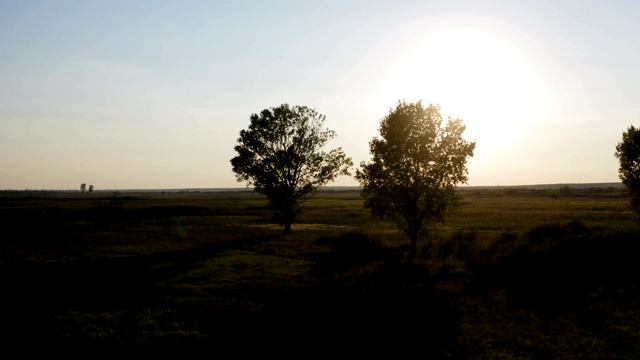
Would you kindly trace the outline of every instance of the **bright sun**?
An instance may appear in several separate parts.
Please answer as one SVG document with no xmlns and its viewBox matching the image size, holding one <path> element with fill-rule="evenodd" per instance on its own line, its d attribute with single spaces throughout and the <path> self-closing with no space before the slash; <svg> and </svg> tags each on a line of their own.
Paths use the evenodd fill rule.
<svg viewBox="0 0 640 360">
<path fill-rule="evenodd" d="M 409 101 L 420 99 L 424 102 L 440 103 L 443 116 L 451 115 L 462 118 L 467 126 L 466 136 L 471 140 L 478 140 L 478 151 L 482 148 L 486 151 L 505 151 L 504 146 L 511 141 L 513 132 L 522 131 L 524 125 L 535 121 L 538 116 L 542 99 L 541 87 L 527 58 L 518 52 L 517 48 L 494 34 L 472 29 L 450 29 L 426 35 L 420 40 L 410 45 L 409 49 L 389 76 L 389 96 L 399 96 Z"/>
</svg>

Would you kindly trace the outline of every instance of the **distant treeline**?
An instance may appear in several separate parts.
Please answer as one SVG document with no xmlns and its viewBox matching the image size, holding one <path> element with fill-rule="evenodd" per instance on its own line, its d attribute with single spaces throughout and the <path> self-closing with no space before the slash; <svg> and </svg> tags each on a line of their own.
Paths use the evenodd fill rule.
<svg viewBox="0 0 640 360">
<path fill-rule="evenodd" d="M 472 190 L 495 190 L 518 189 L 560 190 L 565 189 L 623 189 L 624 185 L 620 182 L 612 182 L 608 183 L 570 183 L 548 184 L 524 185 L 511 185 L 503 186 L 499 185 L 491 186 L 460 186 L 459 189 L 463 190 L 467 189 Z M 240 187 L 238 188 L 197 188 L 175 189 L 137 189 L 115 190 L 97 190 L 93 193 L 109 194 L 134 193 L 189 193 L 232 192 L 252 192 L 253 188 Z M 26 189 L 24 190 L 0 190 L 0 194 L 6 195 L 32 193 L 40 195 L 49 194 L 57 194 L 80 193 L 80 190 L 42 190 Z M 362 188 L 358 186 L 327 186 L 321 188 L 320 191 L 358 191 Z"/>
<path fill-rule="evenodd" d="M 461 186 L 460 189 L 528 189 L 567 189 L 565 188 L 574 189 L 581 189 L 612 188 L 616 189 L 625 187 L 621 182 L 611 182 L 609 183 L 570 183 L 548 184 L 524 185 L 513 185 L 503 186 L 499 185 L 491 186 Z"/>
</svg>

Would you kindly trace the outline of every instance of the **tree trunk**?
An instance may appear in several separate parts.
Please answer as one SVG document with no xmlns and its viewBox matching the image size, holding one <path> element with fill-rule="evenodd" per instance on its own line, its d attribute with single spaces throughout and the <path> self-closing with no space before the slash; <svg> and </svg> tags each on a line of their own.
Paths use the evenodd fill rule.
<svg viewBox="0 0 640 360">
<path fill-rule="evenodd" d="M 284 212 L 284 220 L 283 218 L 284 226 L 284 234 L 287 235 L 291 233 L 291 225 L 295 217 L 294 214 L 294 209 L 293 207 L 294 205 L 292 201 L 289 201 L 288 205 Z"/>
<path fill-rule="evenodd" d="M 417 253 L 417 241 L 418 237 L 416 232 L 416 234 L 412 234 L 410 235 L 411 243 L 411 247 L 409 253 L 407 257 L 407 264 L 411 264 L 415 258 Z"/>
</svg>

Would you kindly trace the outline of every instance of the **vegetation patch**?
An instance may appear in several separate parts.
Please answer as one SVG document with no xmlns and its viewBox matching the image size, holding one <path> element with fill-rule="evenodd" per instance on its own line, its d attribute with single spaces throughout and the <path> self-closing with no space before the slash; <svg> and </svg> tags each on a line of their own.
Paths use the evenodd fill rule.
<svg viewBox="0 0 640 360">
<path fill-rule="evenodd" d="M 7 349 L 19 349 L 23 354 L 44 352 L 51 354 L 198 354 L 207 349 L 242 353 L 304 350 L 327 355 L 336 351 L 357 352 L 367 357 L 384 351 L 419 352 L 431 358 L 578 358 L 582 359 L 631 358 L 640 352 L 640 310 L 637 255 L 640 249 L 637 223 L 619 189 L 600 190 L 571 188 L 568 195 L 555 189 L 519 190 L 513 193 L 495 189 L 461 191 L 465 205 L 452 214 L 446 223 L 431 233 L 432 242 L 421 244 L 414 262 L 407 264 L 408 243 L 394 224 L 368 215 L 358 192 L 322 192 L 305 204 L 303 224 L 292 224 L 292 234 L 283 235 L 281 225 L 271 225 L 265 198 L 254 194 L 210 194 L 135 195 L 118 211 L 125 216 L 107 216 L 94 208 L 103 202 L 95 192 L 91 199 L 48 196 L 21 197 L 13 194 L 0 210 L 0 226 L 10 230 L 1 239 L 0 281 L 2 288 L 0 333 Z"/>
</svg>

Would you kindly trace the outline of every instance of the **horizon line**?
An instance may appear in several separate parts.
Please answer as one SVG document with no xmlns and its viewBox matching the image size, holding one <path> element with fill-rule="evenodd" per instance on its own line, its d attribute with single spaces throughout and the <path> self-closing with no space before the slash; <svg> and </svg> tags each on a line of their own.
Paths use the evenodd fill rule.
<svg viewBox="0 0 640 360">
<path fill-rule="evenodd" d="M 200 191 L 253 191 L 253 188 L 247 187 L 209 187 L 205 188 L 140 188 L 118 189 L 94 189 L 93 192 L 156 192 L 169 191 L 173 192 Z M 569 185 L 585 187 L 585 186 L 600 187 L 610 185 L 623 186 L 622 181 L 616 182 L 595 182 L 581 183 L 577 182 L 567 183 L 545 183 L 531 184 L 509 185 L 458 185 L 459 188 L 483 188 L 514 187 L 518 188 L 537 187 L 546 187 L 569 186 Z M 75 192 L 79 192 L 79 189 L 0 189 L 0 192 L 31 191 Z M 362 187 L 359 185 L 330 185 L 328 186 L 322 186 L 319 190 L 328 189 L 356 189 Z"/>
</svg>

